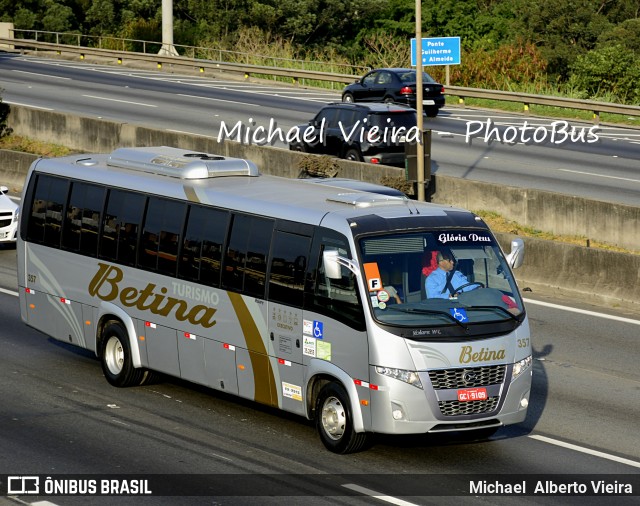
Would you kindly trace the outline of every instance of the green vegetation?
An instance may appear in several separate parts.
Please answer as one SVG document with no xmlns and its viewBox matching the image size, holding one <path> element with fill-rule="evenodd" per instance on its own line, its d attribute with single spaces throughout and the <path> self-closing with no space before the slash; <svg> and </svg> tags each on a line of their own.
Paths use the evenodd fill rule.
<svg viewBox="0 0 640 506">
<path fill-rule="evenodd" d="M 589 239 L 583 236 L 569 236 L 553 234 L 518 224 L 517 222 L 507 219 L 497 213 L 489 211 L 472 211 L 477 215 L 481 217 L 489 226 L 493 232 L 506 233 L 552 241 L 562 242 L 576 245 L 596 248 L 610 251 L 635 254 L 640 254 L 640 251 L 621 248 L 610 244 Z"/>
<path fill-rule="evenodd" d="M 640 4 L 636 0 L 441 0 L 422 5 L 423 37 L 460 36 L 462 44 L 462 65 L 450 67 L 450 85 L 566 96 L 640 105 Z M 350 73 L 344 65 L 376 67 L 409 65 L 409 40 L 415 33 L 415 0 L 174 0 L 174 39 L 179 51 L 186 51 L 186 46 L 209 48 L 199 56 L 213 58 L 222 51 L 234 51 L 237 61 L 265 64 L 265 57 L 334 63 L 336 72 Z M 14 22 L 16 29 L 61 32 L 161 42 L 161 0 L 0 0 L 0 21 Z M 445 81 L 445 68 L 430 66 L 429 71 L 441 82 Z M 101 46 L 122 45 L 121 41 L 102 39 Z M 141 42 L 129 42 L 125 49 L 140 50 Z"/>
<path fill-rule="evenodd" d="M 44 157 L 53 157 L 64 156 L 73 153 L 72 150 L 64 146 L 40 141 L 16 135 L 8 135 L 6 136 L 0 137 L 0 149 L 16 151 L 34 154 Z"/>
<path fill-rule="evenodd" d="M 2 102 L 2 90 L 0 87 L 0 140 L 4 138 L 12 133 L 12 129 L 7 126 L 7 121 L 10 111 L 10 106 Z"/>
</svg>

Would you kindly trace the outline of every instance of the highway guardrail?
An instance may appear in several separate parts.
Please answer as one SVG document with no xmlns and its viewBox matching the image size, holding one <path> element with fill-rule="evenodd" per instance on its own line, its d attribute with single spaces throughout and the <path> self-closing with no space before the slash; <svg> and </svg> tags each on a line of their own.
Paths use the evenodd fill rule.
<svg viewBox="0 0 640 506">
<path fill-rule="evenodd" d="M 286 68 L 224 62 L 194 58 L 87 47 L 74 45 L 51 43 L 28 39 L 0 38 L 0 45 L 22 50 L 31 49 L 74 54 L 83 59 L 87 56 L 107 58 L 121 64 L 127 61 L 138 61 L 155 64 L 160 68 L 164 65 L 177 66 L 184 66 L 197 69 L 201 72 L 220 71 L 243 74 L 246 80 L 258 75 L 278 76 L 290 78 L 295 85 L 303 79 L 344 84 L 352 83 L 357 76 L 350 74 L 329 73 L 320 71 L 295 68 Z M 461 97 L 462 101 L 467 98 L 475 98 L 522 103 L 526 113 L 531 105 L 542 105 L 577 110 L 592 111 L 594 123 L 599 123 L 601 113 L 606 113 L 640 117 L 640 106 L 617 104 L 606 102 L 540 95 L 525 93 L 452 86 L 446 86 L 446 95 Z"/>
</svg>

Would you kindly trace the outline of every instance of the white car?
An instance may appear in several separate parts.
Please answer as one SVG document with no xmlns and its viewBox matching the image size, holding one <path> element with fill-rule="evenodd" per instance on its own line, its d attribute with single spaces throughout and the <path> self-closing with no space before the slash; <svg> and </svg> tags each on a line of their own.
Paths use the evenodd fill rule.
<svg viewBox="0 0 640 506">
<path fill-rule="evenodd" d="M 7 243 L 15 243 L 17 238 L 17 233 L 19 217 L 19 206 L 15 203 L 7 196 L 8 190 L 7 186 L 0 186 L 0 244 Z"/>
</svg>

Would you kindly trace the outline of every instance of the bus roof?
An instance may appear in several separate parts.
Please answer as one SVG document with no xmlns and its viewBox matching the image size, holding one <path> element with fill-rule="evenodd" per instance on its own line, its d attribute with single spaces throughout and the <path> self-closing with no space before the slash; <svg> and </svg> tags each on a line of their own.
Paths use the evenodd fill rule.
<svg viewBox="0 0 640 506">
<path fill-rule="evenodd" d="M 260 174 L 251 161 L 163 146 L 139 148 L 120 148 L 109 154 L 80 154 L 56 158 L 39 159 L 32 165 L 32 170 L 110 186 L 251 213 L 317 225 L 329 214 L 335 214 L 344 220 L 361 216 L 375 214 L 385 218 L 405 217 L 409 215 L 432 216 L 444 216 L 445 212 L 456 211 L 472 214 L 465 210 L 441 205 L 413 201 L 404 197 L 348 188 L 352 184 L 314 184 L 314 179 L 294 179 Z"/>
</svg>

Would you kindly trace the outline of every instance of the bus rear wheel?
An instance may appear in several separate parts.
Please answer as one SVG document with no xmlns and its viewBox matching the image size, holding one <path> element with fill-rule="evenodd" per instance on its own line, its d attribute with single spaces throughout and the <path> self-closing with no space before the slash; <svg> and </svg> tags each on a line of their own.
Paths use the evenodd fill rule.
<svg viewBox="0 0 640 506">
<path fill-rule="evenodd" d="M 127 332 L 123 325 L 117 321 L 110 321 L 105 326 L 103 333 L 101 352 L 101 363 L 103 372 L 108 382 L 112 385 L 118 387 L 122 387 L 137 386 L 147 382 L 150 378 L 149 372 L 144 369 L 137 369 L 133 366 L 132 355 Z"/>
<path fill-rule="evenodd" d="M 318 396 L 316 406 L 316 424 L 321 440 L 327 449 L 335 453 L 344 454 L 358 452 L 366 447 L 370 439 L 370 435 L 366 433 L 355 433 L 348 395 L 342 385 L 332 382 L 322 388 Z"/>
</svg>

